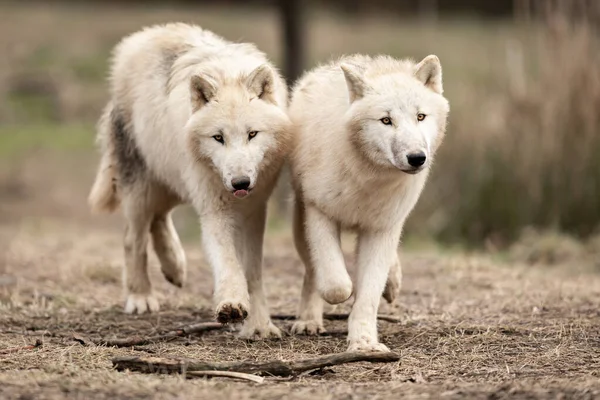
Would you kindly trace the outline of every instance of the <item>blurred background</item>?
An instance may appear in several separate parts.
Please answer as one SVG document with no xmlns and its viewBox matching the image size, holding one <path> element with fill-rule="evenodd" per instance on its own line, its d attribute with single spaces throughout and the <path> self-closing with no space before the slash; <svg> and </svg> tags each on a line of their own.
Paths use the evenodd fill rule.
<svg viewBox="0 0 600 400">
<path fill-rule="evenodd" d="M 121 226 L 120 216 L 91 217 L 85 200 L 94 177 L 98 155 L 94 147 L 94 125 L 108 97 L 106 79 L 110 50 L 122 37 L 147 25 L 178 21 L 198 24 L 230 40 L 254 42 L 281 68 L 291 82 L 303 71 L 342 54 L 357 52 L 420 59 L 429 54 L 439 55 L 443 68 L 445 93 L 451 103 L 450 126 L 427 187 L 405 230 L 405 244 L 411 246 L 429 245 L 481 249 L 502 254 L 506 250 L 530 260 L 552 262 L 555 258 L 584 255 L 600 258 L 600 0 L 498 0 L 487 2 L 472 0 L 403 0 L 121 1 L 18 1 L 0 2 L 0 221 L 6 239 L 10 239 L 11 226 L 48 223 L 82 225 L 92 229 Z M 269 229 L 272 234 L 289 234 L 290 194 L 285 173 L 272 201 Z M 176 212 L 178 229 L 184 240 L 197 240 L 199 229 L 193 211 L 184 207 Z"/>
</svg>

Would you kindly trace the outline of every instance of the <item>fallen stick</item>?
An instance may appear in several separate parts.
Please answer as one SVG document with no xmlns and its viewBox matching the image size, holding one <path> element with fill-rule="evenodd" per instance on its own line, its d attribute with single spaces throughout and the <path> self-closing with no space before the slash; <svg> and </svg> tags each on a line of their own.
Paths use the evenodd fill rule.
<svg viewBox="0 0 600 400">
<path fill-rule="evenodd" d="M 88 338 L 77 333 L 71 334 L 71 339 L 85 346 L 91 345 L 113 347 L 131 347 L 142 346 L 159 342 L 163 342 L 171 340 L 191 334 L 204 332 L 226 328 L 226 325 L 216 322 L 203 322 L 184 327 L 168 332 L 164 334 L 147 337 L 139 336 L 134 336 L 125 338 L 105 339 L 106 338 L 94 340 Z M 322 332 L 319 336 L 338 336 L 347 334 L 347 330 L 334 330 Z"/>
<path fill-rule="evenodd" d="M 402 321 L 402 319 L 401 318 L 387 315 L 379 315 L 378 314 L 377 319 L 380 320 L 393 323 L 401 323 Z"/>
<path fill-rule="evenodd" d="M 47 336 L 51 337 L 56 336 L 58 336 L 53 333 L 47 330 L 0 330 L 0 333 L 7 334 L 15 334 L 25 336 Z"/>
<path fill-rule="evenodd" d="M 73 339 L 85 345 L 89 342 L 96 345 L 112 347 L 126 347 L 141 346 L 158 342 L 168 341 L 180 337 L 186 336 L 191 334 L 205 332 L 225 328 L 223 324 L 216 322 L 203 322 L 187 326 L 168 332 L 164 334 L 147 337 L 136 336 L 124 338 L 110 339 L 89 340 L 89 341 L 78 335 L 73 335 Z"/>
<path fill-rule="evenodd" d="M 323 314 L 323 319 L 328 320 L 346 320 L 349 318 L 349 314 L 345 313 L 339 313 L 335 314 Z M 394 323 L 398 323 L 402 322 L 402 319 L 397 317 L 386 315 L 377 315 L 377 319 L 380 320 Z M 291 314 L 275 314 L 270 317 L 276 320 L 285 320 L 287 321 L 296 320 L 296 316 Z"/>
<path fill-rule="evenodd" d="M 348 330 L 346 329 L 331 329 L 333 330 L 329 330 L 321 331 L 318 335 L 322 337 L 327 337 L 344 336 L 348 334 Z M 291 334 L 293 335 L 291 336 L 299 336 L 297 335 Z"/>
<path fill-rule="evenodd" d="M 92 344 L 97 345 L 111 347 L 127 347 L 142 346 L 158 342 L 162 342 L 189 335 L 189 334 L 205 332 L 224 328 L 227 326 L 217 322 L 202 322 L 187 326 L 168 332 L 164 334 L 147 337 L 135 336 L 124 338 L 109 339 L 89 340 L 77 334 L 72 335 L 72 339 L 84 345 Z M 327 320 L 347 320 L 350 314 L 324 314 L 323 318 Z M 295 320 L 296 316 L 289 314 L 274 314 L 271 319 L 282 320 Z M 377 319 L 396 323 L 401 322 L 401 319 L 392 316 L 378 315 Z M 343 334 L 347 331 L 332 331 L 330 332 L 324 332 L 322 336 L 334 336 L 339 334 Z"/>
<path fill-rule="evenodd" d="M 257 383 L 264 383 L 264 378 L 256 375 L 244 373 L 229 371 L 187 371 L 187 376 L 197 377 L 201 377 L 210 376 L 235 378 L 245 380 L 251 381 Z"/>
<path fill-rule="evenodd" d="M 0 354 L 10 354 L 18 352 L 25 350 L 31 350 L 42 346 L 42 341 L 38 339 L 39 340 L 36 340 L 35 344 L 31 345 L 17 347 L 5 349 L 0 350 Z"/>
<path fill-rule="evenodd" d="M 302 372 L 341 364 L 359 362 L 395 362 L 400 360 L 399 355 L 394 353 L 372 352 L 368 353 L 340 353 L 309 359 L 285 362 L 280 360 L 275 360 L 257 363 L 248 361 L 236 362 L 209 362 L 191 359 L 142 356 L 115 357 L 111 361 L 118 371 L 128 370 L 149 373 L 185 373 L 197 371 L 229 371 L 263 375 L 269 375 L 286 377 L 296 375 Z"/>
</svg>

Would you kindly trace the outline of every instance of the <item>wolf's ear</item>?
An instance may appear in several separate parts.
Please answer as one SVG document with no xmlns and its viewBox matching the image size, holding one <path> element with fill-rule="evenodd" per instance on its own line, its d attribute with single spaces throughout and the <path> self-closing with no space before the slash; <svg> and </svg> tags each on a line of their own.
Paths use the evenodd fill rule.
<svg viewBox="0 0 600 400">
<path fill-rule="evenodd" d="M 208 76 L 203 76 L 195 75 L 192 76 L 190 85 L 191 99 L 193 110 L 196 111 L 207 104 L 216 94 L 217 90 L 217 86 L 215 82 L 212 78 Z"/>
<path fill-rule="evenodd" d="M 429 55 L 416 65 L 415 70 L 415 77 L 423 83 L 427 87 L 437 93 L 441 94 L 443 93 L 442 78 L 442 70 L 439 58 L 434 55 Z"/>
<path fill-rule="evenodd" d="M 275 103 L 274 90 L 274 72 L 267 64 L 263 64 L 252 71 L 246 79 L 246 84 L 251 93 L 255 94 L 258 98 L 271 103 Z"/>
<path fill-rule="evenodd" d="M 363 97 L 366 93 L 368 89 L 368 86 L 364 79 L 363 75 L 361 71 L 357 66 L 345 63 L 340 65 L 340 67 L 343 71 L 347 86 L 349 94 L 350 102 L 351 103 Z"/>
</svg>

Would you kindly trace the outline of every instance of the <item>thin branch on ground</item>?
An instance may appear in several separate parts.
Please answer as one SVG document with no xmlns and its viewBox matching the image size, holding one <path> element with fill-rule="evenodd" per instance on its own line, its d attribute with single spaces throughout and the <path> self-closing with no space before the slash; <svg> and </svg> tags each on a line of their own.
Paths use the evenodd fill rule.
<svg viewBox="0 0 600 400">
<path fill-rule="evenodd" d="M 338 313 L 336 314 L 323 314 L 323 319 L 336 321 L 337 320 L 346 320 L 349 318 L 349 314 L 345 313 Z M 402 322 L 402 318 L 386 315 L 378 315 L 376 319 L 380 320 L 394 323 L 398 323 Z M 287 321 L 296 320 L 296 316 L 291 314 L 275 314 L 270 317 L 276 320 L 283 320 Z"/>
<path fill-rule="evenodd" d="M 327 337 L 344 336 L 348 334 L 348 330 L 346 329 L 330 329 L 332 330 L 327 330 L 319 332 L 319 336 L 323 337 Z"/>
<path fill-rule="evenodd" d="M 125 338 L 109 339 L 89 340 L 79 335 L 75 334 L 73 335 L 73 339 L 84 345 L 92 344 L 101 346 L 114 347 L 127 347 L 140 346 L 172 340 L 176 338 L 187 336 L 187 335 L 221 329 L 227 326 L 217 322 L 201 322 L 170 331 L 164 334 L 147 337 L 135 336 Z"/>
<path fill-rule="evenodd" d="M 15 353 L 26 350 L 30 350 L 38 348 L 42 346 L 43 342 L 42 341 L 38 339 L 33 345 L 29 345 L 4 349 L 0 349 L 0 354 L 10 354 Z"/>
<path fill-rule="evenodd" d="M 168 332 L 164 334 L 147 337 L 141 336 L 134 336 L 123 338 L 108 339 L 104 338 L 95 340 L 90 339 L 76 333 L 71 336 L 72 339 L 83 345 L 94 345 L 112 347 L 127 347 L 142 346 L 155 343 L 169 341 L 174 339 L 192 334 L 222 329 L 228 326 L 217 322 L 201 322 L 191 325 L 182 327 Z M 324 319 L 331 320 L 344 320 L 348 318 L 349 314 L 324 314 Z M 335 336 L 347 334 L 347 330 L 334 330 L 322 332 L 319 336 Z M 294 320 L 296 316 L 284 314 L 276 314 L 271 317 L 277 320 Z M 393 322 L 400 322 L 399 318 L 382 315 L 378 315 L 378 319 Z"/>
<path fill-rule="evenodd" d="M 256 375 L 238 372 L 228 371 L 188 371 L 186 375 L 188 377 L 225 377 L 246 380 L 251 381 L 257 383 L 264 383 L 264 378 Z"/>
<path fill-rule="evenodd" d="M 7 334 L 14 334 L 26 336 L 47 336 L 52 337 L 57 336 L 57 335 L 47 330 L 0 330 L 0 333 Z"/>
<path fill-rule="evenodd" d="M 361 362 L 396 362 L 400 360 L 399 354 L 392 353 L 370 352 L 372 353 L 340 353 L 309 359 L 285 362 L 280 360 L 274 360 L 263 362 L 210 362 L 197 360 L 177 358 L 166 358 L 147 356 L 139 356 L 117 357 L 111 360 L 118 371 L 128 370 L 146 373 L 187 373 L 191 371 L 231 371 L 261 375 L 286 376 L 293 376 L 306 371 L 348 363 Z"/>
</svg>

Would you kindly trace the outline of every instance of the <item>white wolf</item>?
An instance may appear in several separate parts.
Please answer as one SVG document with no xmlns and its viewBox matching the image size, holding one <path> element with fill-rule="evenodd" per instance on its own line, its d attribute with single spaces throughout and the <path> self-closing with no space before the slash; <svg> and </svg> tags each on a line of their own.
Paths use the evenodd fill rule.
<svg viewBox="0 0 600 400">
<path fill-rule="evenodd" d="M 286 113 L 288 99 L 286 85 L 264 54 L 250 44 L 233 44 L 199 27 L 183 24 L 169 24 L 147 28 L 124 39 L 115 49 L 111 75 L 111 99 L 98 126 L 98 138 L 102 153 L 99 170 L 88 202 L 97 211 L 112 211 L 121 203 L 126 222 L 124 242 L 125 254 L 124 281 L 128 296 L 125 308 L 126 313 L 157 311 L 159 306 L 153 294 L 147 270 L 147 244 L 150 236 L 164 275 L 172 284 L 182 287 L 186 274 L 186 259 L 170 215 L 172 209 L 182 203 L 192 203 L 201 221 L 203 247 L 214 274 L 214 295 L 217 319 L 222 322 L 241 322 L 249 314 L 240 333 L 242 337 L 280 336 L 280 331 L 271 323 L 262 283 L 262 249 L 267 203 L 289 148 L 290 121 Z"/>
<path fill-rule="evenodd" d="M 444 136 L 449 105 L 442 95 L 442 72 L 438 57 L 431 55 L 417 64 L 384 56 L 372 57 L 355 55 L 316 69 L 303 77 L 295 87 L 290 106 L 290 116 L 295 129 L 294 146 L 291 157 L 292 177 L 296 197 L 294 224 L 295 244 L 306 269 L 298 320 L 293 327 L 293 332 L 312 334 L 322 330 L 323 299 L 332 304 L 344 303 L 353 293 L 355 298 L 349 320 L 348 351 L 388 351 L 386 346 L 378 342 L 376 320 L 379 301 L 390 274 L 387 290 L 398 290 L 401 276 L 397 250 L 404 222 L 417 201 L 426 181 L 433 157 Z M 349 229 L 357 232 L 357 272 L 355 288 L 346 270 L 340 244 L 340 229 Z M 385 293 L 386 299 L 394 298 L 394 293 Z"/>
</svg>

